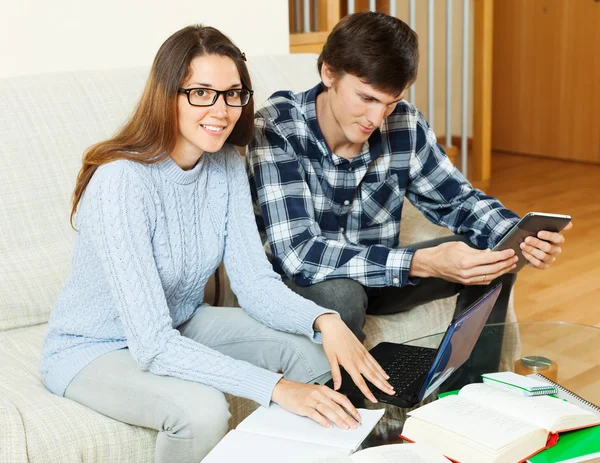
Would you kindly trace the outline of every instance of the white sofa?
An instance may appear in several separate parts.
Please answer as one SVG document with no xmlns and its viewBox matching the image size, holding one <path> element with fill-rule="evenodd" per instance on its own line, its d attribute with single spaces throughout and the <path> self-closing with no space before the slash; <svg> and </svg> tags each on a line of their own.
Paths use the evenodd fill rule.
<svg viewBox="0 0 600 463">
<path fill-rule="evenodd" d="M 0 433 L 0 462 L 152 462 L 154 457 L 155 431 L 120 423 L 47 391 L 41 382 L 38 363 L 47 320 L 55 299 L 69 271 L 74 232 L 69 225 L 70 200 L 82 153 L 88 146 L 111 135 L 130 113 L 142 90 L 149 69 L 137 68 L 106 71 L 85 71 L 20 77 L 0 80 Z M 256 56 L 249 60 L 257 107 L 273 92 L 280 89 L 302 90 L 314 86 L 318 80 L 315 55 Z M 385 340 L 398 342 L 444 330 L 453 312 L 453 298 L 431 303 L 405 313 L 378 318 L 368 317 L 366 329 L 369 345 Z M 432 238 L 448 232 L 430 224 L 408 203 L 405 208 L 401 234 L 403 243 Z M 233 427 L 254 408 L 255 404 L 247 400 L 230 397 Z M 231 305 L 235 299 L 227 287 L 227 279 L 221 275 L 218 299 L 220 305 Z M 511 302 L 508 319 L 515 320 Z M 213 302 L 214 292 L 207 296 L 207 301 Z"/>
</svg>

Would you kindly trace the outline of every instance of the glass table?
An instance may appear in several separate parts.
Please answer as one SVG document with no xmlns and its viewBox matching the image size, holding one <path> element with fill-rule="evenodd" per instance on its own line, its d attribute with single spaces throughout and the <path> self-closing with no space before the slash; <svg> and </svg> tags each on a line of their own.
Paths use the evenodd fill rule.
<svg viewBox="0 0 600 463">
<path fill-rule="evenodd" d="M 501 351 L 499 362 L 496 369 L 500 371 L 515 371 L 521 374 L 542 373 L 590 402 L 600 405 L 600 327 L 596 327 L 564 322 L 526 322 L 522 323 L 498 324 L 486 325 L 480 337 L 485 343 L 478 342 L 471 358 L 482 357 L 488 349 Z M 363 443 L 361 448 L 403 442 L 399 437 L 409 410 L 383 404 L 373 404 L 366 400 L 353 401 L 355 406 L 369 409 L 386 408 L 386 414 Z M 435 400 L 438 393 L 460 388 L 470 382 L 481 381 L 480 375 L 489 371 L 483 371 L 469 359 L 461 368 L 454 373 L 440 389 L 432 394 L 414 408 Z M 440 333 L 415 339 L 406 343 L 417 346 L 438 348 L 444 333 Z"/>
</svg>

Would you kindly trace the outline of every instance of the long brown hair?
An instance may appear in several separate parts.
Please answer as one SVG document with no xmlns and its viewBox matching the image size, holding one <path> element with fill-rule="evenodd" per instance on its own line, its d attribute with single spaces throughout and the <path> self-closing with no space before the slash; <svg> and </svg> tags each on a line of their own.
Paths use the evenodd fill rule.
<svg viewBox="0 0 600 463">
<path fill-rule="evenodd" d="M 70 222 L 73 227 L 73 218 L 80 200 L 95 171 L 99 166 L 117 160 L 124 159 L 146 164 L 156 163 L 166 159 L 175 146 L 178 132 L 177 103 L 178 90 L 189 75 L 191 61 L 196 57 L 208 55 L 227 56 L 234 61 L 244 87 L 251 89 L 251 79 L 245 63 L 245 56 L 231 40 L 215 28 L 199 25 L 193 25 L 184 28 L 170 36 L 161 46 L 154 60 L 142 95 L 131 117 L 119 131 L 111 138 L 96 144 L 87 149 L 83 157 L 83 164 L 78 174 L 73 196 Z M 242 113 L 227 142 L 239 146 L 244 146 L 249 142 L 253 132 L 254 108 L 252 99 L 249 104 L 242 108 Z"/>
</svg>

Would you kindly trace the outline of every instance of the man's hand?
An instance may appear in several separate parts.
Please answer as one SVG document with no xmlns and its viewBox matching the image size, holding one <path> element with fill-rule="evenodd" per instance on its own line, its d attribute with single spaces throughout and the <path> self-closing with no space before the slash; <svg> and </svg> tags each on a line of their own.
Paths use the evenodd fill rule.
<svg viewBox="0 0 600 463">
<path fill-rule="evenodd" d="M 414 277 L 433 277 L 468 285 L 486 285 L 498 277 L 515 268 L 518 258 L 512 249 L 501 251 L 481 250 L 473 249 L 463 242 L 454 241 L 441 244 L 432 248 L 420 249 L 414 253 L 409 276 Z"/>
<path fill-rule="evenodd" d="M 382 391 L 392 396 L 396 393 L 388 382 L 389 377 L 378 363 L 371 355 L 337 314 L 323 314 L 316 319 L 314 325 L 316 330 L 321 331 L 323 347 L 330 364 L 335 390 L 339 389 L 342 381 L 339 365 L 343 366 L 356 385 L 366 397 L 374 403 L 378 402 L 369 389 L 364 379 L 365 378 Z"/>
<path fill-rule="evenodd" d="M 561 247 L 565 241 L 564 236 L 559 233 L 547 231 L 539 231 L 536 237 L 527 237 L 524 242 L 520 244 L 521 251 L 529 264 L 535 268 L 543 270 L 548 268 L 549 265 L 555 261 L 557 256 L 563 251 Z M 565 231 L 572 229 L 572 221 L 562 230 Z"/>
</svg>

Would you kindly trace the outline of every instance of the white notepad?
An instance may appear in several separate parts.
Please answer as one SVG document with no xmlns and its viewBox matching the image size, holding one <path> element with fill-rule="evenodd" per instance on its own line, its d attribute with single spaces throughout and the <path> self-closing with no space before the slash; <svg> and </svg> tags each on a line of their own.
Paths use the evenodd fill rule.
<svg viewBox="0 0 600 463">
<path fill-rule="evenodd" d="M 307 460 L 323 455 L 333 456 L 337 454 L 344 457 L 348 454 L 346 450 L 334 447 L 273 437 L 236 430 L 231 430 L 219 443 L 201 462 L 206 463 L 226 463 L 233 462 L 256 463 L 294 463 Z"/>
<path fill-rule="evenodd" d="M 540 374 L 533 374 L 527 376 L 530 378 L 536 378 L 553 386 L 559 391 L 556 393 L 557 397 L 570 403 L 590 411 L 594 413 L 600 418 L 600 406 L 594 404 L 588 401 L 561 385 L 556 383 Z"/>
<path fill-rule="evenodd" d="M 344 430 L 337 427 L 326 428 L 308 418 L 293 414 L 274 404 L 267 408 L 262 406 L 245 419 L 218 444 L 203 461 L 203 463 L 217 463 L 239 461 L 247 463 L 289 463 L 297 461 L 301 457 L 309 457 L 326 454 L 337 453 L 348 455 L 354 452 L 375 426 L 384 414 L 384 409 L 378 410 L 357 409 L 361 416 L 361 423 L 356 429 Z"/>
</svg>

